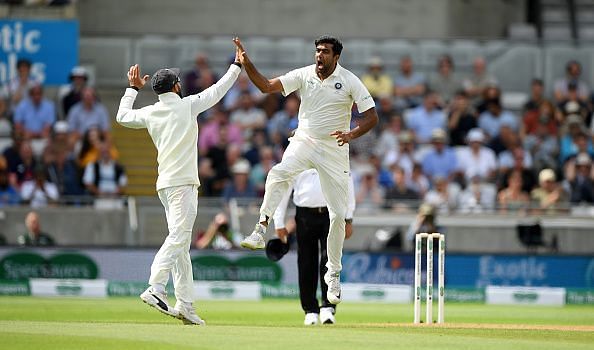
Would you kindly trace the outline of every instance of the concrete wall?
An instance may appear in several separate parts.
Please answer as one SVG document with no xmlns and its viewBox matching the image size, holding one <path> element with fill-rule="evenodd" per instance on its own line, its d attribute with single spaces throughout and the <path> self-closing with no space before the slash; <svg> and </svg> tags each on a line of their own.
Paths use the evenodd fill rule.
<svg viewBox="0 0 594 350">
<path fill-rule="evenodd" d="M 138 35 L 155 34 L 250 35 L 315 37 L 324 33 L 330 33 L 344 37 L 404 38 L 501 37 L 508 23 L 524 21 L 526 0 L 359 0 L 240 0 L 200 0 L 196 1 L 184 0 L 81 0 L 78 4 L 82 35 Z"/>
</svg>

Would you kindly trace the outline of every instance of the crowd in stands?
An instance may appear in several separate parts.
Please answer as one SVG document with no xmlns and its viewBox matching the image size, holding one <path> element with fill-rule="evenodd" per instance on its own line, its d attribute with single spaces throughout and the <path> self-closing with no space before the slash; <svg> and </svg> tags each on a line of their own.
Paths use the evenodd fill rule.
<svg viewBox="0 0 594 350">
<path fill-rule="evenodd" d="M 21 58 L 17 63 L 17 76 L 2 87 L 0 102 L 0 137 L 11 139 L 0 155 L 0 206 L 23 204 L 36 208 L 61 203 L 77 204 L 84 203 L 95 197 L 115 197 L 123 194 L 128 180 L 124 168 L 117 162 L 118 154 L 110 139 L 111 119 L 106 108 L 98 98 L 95 89 L 87 84 L 88 74 L 83 67 L 74 67 L 69 77 L 70 84 L 60 88 L 56 101 L 45 96 L 44 85 L 31 77 L 31 62 Z"/>
<path fill-rule="evenodd" d="M 374 98 L 380 122 L 371 132 L 351 142 L 350 149 L 358 212 L 371 212 L 382 209 L 402 212 L 415 209 L 421 202 L 432 205 L 441 213 L 462 212 L 466 213 L 519 211 L 527 213 L 566 213 L 573 205 L 594 204 L 592 93 L 582 76 L 580 62 L 567 62 L 566 75 L 551 83 L 554 92 L 547 97 L 545 82 L 535 78 L 532 82 L 528 100 L 522 110 L 508 110 L 502 102 L 502 92 L 495 77 L 488 73 L 485 58 L 475 58 L 471 75 L 459 76 L 452 57 L 445 55 L 438 59 L 434 73 L 427 76 L 417 72 L 411 57 L 402 57 L 398 72 L 387 72 L 380 58 L 372 58 L 362 80 Z M 44 86 L 30 77 L 31 62 L 21 59 L 17 65 L 18 76 L 3 86 L 0 102 L 0 136 L 13 138 L 0 157 L 0 205 L 28 204 L 36 208 L 57 203 L 80 203 L 79 196 L 112 197 L 124 194 L 127 181 L 125 170 L 118 162 L 118 150 L 113 146 L 110 130 L 112 120 L 93 87 L 88 84 L 88 74 L 82 66 L 73 68 L 69 77 L 70 84 L 61 88 L 55 101 L 45 98 Z M 262 197 L 267 173 L 280 159 L 291 135 L 298 124 L 299 96 L 263 95 L 256 89 L 245 75 L 241 75 L 234 86 L 216 107 L 199 116 L 199 172 L 202 184 L 200 196 L 219 197 L 226 203 L 232 198 Z M 193 68 L 182 75 L 184 94 L 198 93 L 217 81 L 219 74 L 212 69 L 206 56 L 199 54 Z M 358 115 L 353 107 L 352 127 L 356 126 Z"/>
<path fill-rule="evenodd" d="M 401 212 L 412 210 L 423 202 L 435 207 L 439 213 L 520 212 L 531 214 L 568 213 L 572 205 L 594 204 L 594 185 L 592 133 L 592 93 L 582 77 L 580 62 L 567 62 L 566 75 L 553 82 L 554 93 L 547 97 L 544 82 L 536 77 L 532 82 L 528 100 L 522 110 L 508 110 L 502 102 L 502 92 L 495 77 L 487 71 L 487 62 L 480 56 L 474 60 L 471 74 L 466 76 L 457 75 L 452 57 L 445 55 L 438 59 L 435 72 L 427 76 L 417 72 L 410 57 L 402 57 L 398 72 L 386 72 L 380 58 L 373 58 L 369 63 L 368 71 L 360 77 L 375 99 L 380 122 L 378 127 L 350 144 L 352 173 L 355 181 L 357 208 L 359 212 L 372 212 L 383 209 Z M 267 171 L 281 158 L 288 139 L 298 123 L 299 96 L 261 95 L 243 75 L 222 102 L 210 113 L 199 119 L 200 175 L 203 183 L 202 195 L 225 198 L 261 196 Z M 187 92 L 197 92 L 218 79 L 202 54 L 185 78 Z M 352 126 L 356 125 L 358 114 L 353 107 Z"/>
</svg>

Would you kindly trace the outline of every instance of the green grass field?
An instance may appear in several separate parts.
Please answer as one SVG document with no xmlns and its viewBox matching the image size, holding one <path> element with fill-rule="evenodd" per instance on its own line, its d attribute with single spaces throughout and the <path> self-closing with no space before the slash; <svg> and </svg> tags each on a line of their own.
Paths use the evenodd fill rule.
<svg viewBox="0 0 594 350">
<path fill-rule="evenodd" d="M 199 313 L 207 322 L 207 327 L 183 326 L 179 321 L 161 314 L 145 305 L 138 298 L 80 299 L 56 299 L 25 297 L 0 297 L 0 347 L 6 349 L 183 349 L 261 349 L 298 350 L 319 349 L 329 350 L 378 349 L 552 349 L 594 349 L 594 306 L 568 306 L 561 308 L 526 306 L 491 306 L 475 304 L 446 304 L 446 326 L 411 325 L 412 305 L 370 304 L 341 303 L 337 317 L 338 324 L 308 327 L 302 325 L 303 315 L 297 300 L 267 300 L 257 303 L 212 301 L 198 303 Z"/>
</svg>

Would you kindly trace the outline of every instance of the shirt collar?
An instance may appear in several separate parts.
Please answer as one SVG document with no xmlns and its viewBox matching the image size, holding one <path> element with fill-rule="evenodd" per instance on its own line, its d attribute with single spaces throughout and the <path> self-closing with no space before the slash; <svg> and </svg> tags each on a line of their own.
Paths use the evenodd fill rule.
<svg viewBox="0 0 594 350">
<path fill-rule="evenodd" d="M 169 92 L 161 94 L 158 95 L 159 101 L 164 102 L 170 102 L 178 100 L 181 100 L 180 96 L 173 92 Z"/>
</svg>

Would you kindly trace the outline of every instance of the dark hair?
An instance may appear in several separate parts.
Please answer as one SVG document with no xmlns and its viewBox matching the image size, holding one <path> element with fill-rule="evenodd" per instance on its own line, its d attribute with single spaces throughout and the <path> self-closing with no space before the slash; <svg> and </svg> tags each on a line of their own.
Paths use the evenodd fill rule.
<svg viewBox="0 0 594 350">
<path fill-rule="evenodd" d="M 29 69 L 32 65 L 31 61 L 27 59 L 21 58 L 20 60 L 19 58 L 16 64 L 17 69 L 18 68 L 22 66 L 27 66 Z"/>
<path fill-rule="evenodd" d="M 321 44 L 331 44 L 334 55 L 340 55 L 342 51 L 343 47 L 343 46 L 340 40 L 336 38 L 329 36 L 322 36 L 317 39 L 314 41 L 316 47 Z"/>
<path fill-rule="evenodd" d="M 534 78 L 532 81 L 532 85 L 537 85 L 544 86 L 544 84 L 543 80 L 538 78 Z"/>
<path fill-rule="evenodd" d="M 581 64 L 579 61 L 575 60 L 571 60 L 566 63 L 566 70 L 568 73 L 571 67 L 571 66 L 576 65 L 580 71 L 580 73 L 582 69 Z"/>
</svg>

